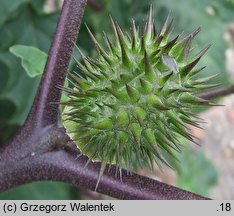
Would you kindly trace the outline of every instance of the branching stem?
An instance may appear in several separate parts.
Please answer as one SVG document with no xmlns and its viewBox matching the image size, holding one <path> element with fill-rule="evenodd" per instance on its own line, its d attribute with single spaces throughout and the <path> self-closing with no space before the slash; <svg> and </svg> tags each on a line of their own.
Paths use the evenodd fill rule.
<svg viewBox="0 0 234 216">
<path fill-rule="evenodd" d="M 4 191 L 15 186 L 29 182 L 40 180 L 56 180 L 70 183 L 76 186 L 81 186 L 89 189 L 94 190 L 98 176 L 100 165 L 99 163 L 91 163 L 87 168 L 83 168 L 87 161 L 87 157 L 81 157 L 76 161 L 77 151 L 68 146 L 69 139 L 63 130 L 58 128 L 57 122 L 59 105 L 56 102 L 60 101 L 61 91 L 57 86 L 63 86 L 72 52 L 73 48 L 73 44 L 77 36 L 86 2 L 86 0 L 64 0 L 64 3 L 54 39 L 50 50 L 49 55 L 42 79 L 30 113 L 25 123 L 20 131 L 9 144 L 0 150 L 0 191 Z M 123 181 L 114 175 L 116 167 L 113 166 L 109 172 L 105 172 L 99 184 L 98 191 L 105 194 L 121 199 L 206 199 L 206 198 L 154 180 L 136 174 L 128 175 L 123 170 Z"/>
</svg>

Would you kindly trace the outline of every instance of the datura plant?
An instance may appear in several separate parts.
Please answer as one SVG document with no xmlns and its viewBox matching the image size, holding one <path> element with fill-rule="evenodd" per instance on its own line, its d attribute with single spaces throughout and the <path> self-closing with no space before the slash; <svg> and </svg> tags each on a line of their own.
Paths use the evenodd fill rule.
<svg viewBox="0 0 234 216">
<path fill-rule="evenodd" d="M 204 69 L 195 67 L 208 48 L 206 48 L 194 57 L 190 56 L 192 41 L 200 30 L 199 28 L 183 38 L 178 36 L 171 40 L 170 35 L 172 27 L 172 21 L 169 15 L 160 31 L 156 29 L 153 19 L 151 7 L 147 20 L 139 30 L 133 19 L 130 33 L 124 33 L 116 22 L 111 19 L 114 36 L 114 40 L 104 33 L 104 38 L 109 51 L 104 50 L 87 27 L 88 31 L 99 56 L 95 59 L 85 56 L 79 49 L 82 59 L 82 63 L 77 61 L 81 74 L 70 74 L 72 87 L 63 87 L 68 96 L 63 113 L 63 123 L 69 135 L 76 144 L 81 153 L 89 157 L 90 161 L 102 161 L 101 173 L 104 171 L 106 164 L 115 164 L 120 172 L 121 177 L 121 169 L 133 170 L 134 168 L 146 166 L 151 167 L 156 163 L 160 166 L 161 162 L 170 165 L 168 158 L 175 156 L 175 151 L 180 151 L 178 136 L 182 136 L 193 142 L 193 138 L 188 129 L 188 124 L 199 127 L 199 121 L 193 113 L 192 108 L 210 104 L 209 102 L 196 96 L 197 92 L 215 86 L 206 82 L 213 77 L 199 79 L 194 76 Z"/>
</svg>

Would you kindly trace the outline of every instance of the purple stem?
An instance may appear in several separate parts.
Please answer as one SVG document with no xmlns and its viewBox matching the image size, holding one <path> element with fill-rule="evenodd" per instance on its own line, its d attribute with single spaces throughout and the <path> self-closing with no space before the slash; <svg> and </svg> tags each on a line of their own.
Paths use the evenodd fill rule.
<svg viewBox="0 0 234 216">
<path fill-rule="evenodd" d="M 45 126 L 57 123 L 58 106 L 59 105 L 55 103 L 60 101 L 61 93 L 60 89 L 59 91 L 57 86 L 63 86 L 68 69 L 71 56 L 73 51 L 74 45 L 73 43 L 76 42 L 77 35 L 81 22 L 86 2 L 86 0 L 65 0 L 59 22 L 57 26 L 56 34 L 52 43 L 49 55 L 39 89 L 29 117 L 40 126 Z"/>
<path fill-rule="evenodd" d="M 3 191 L 14 186 L 37 180 L 49 180 L 66 182 L 78 187 L 82 187 L 93 190 L 96 185 L 100 167 L 100 163 L 92 163 L 86 168 L 84 168 L 87 161 L 87 157 L 81 157 L 76 161 L 77 152 L 69 148 L 68 151 L 60 150 L 48 152 L 40 155 L 31 156 L 19 161 L 16 163 L 8 164 L 8 168 L 1 171 L 0 174 L 0 191 Z M 207 199 L 197 195 L 149 178 L 135 174 L 127 175 L 125 170 L 123 173 L 123 177 L 121 182 L 119 177 L 115 177 L 115 167 L 113 166 L 110 170 L 105 172 L 100 181 L 97 191 L 119 199 L 146 199 L 148 200 L 157 199 L 161 200 L 166 199 Z"/>
<path fill-rule="evenodd" d="M 234 86 L 231 86 L 227 87 L 215 89 L 208 91 L 197 94 L 197 96 L 199 96 L 201 98 L 208 100 L 217 99 L 215 98 L 226 96 L 234 93 Z"/>
<path fill-rule="evenodd" d="M 67 72 L 69 63 L 73 48 L 73 43 L 76 39 L 86 2 L 86 0 L 65 0 L 56 32 L 51 48 L 43 76 L 34 102 L 30 113 L 24 125 L 21 130 L 15 137 L 12 142 L 1 149 L 0 156 L 0 191 L 4 191 L 15 186 L 25 183 L 40 180 L 57 180 L 67 182 L 77 186 L 82 186 L 93 190 L 96 184 L 100 167 L 100 163 L 91 163 L 87 168 L 83 168 L 88 158 L 82 157 L 76 160 L 77 152 L 68 148 L 68 143 L 67 136 L 63 130 L 57 128 L 57 123 L 59 103 L 61 95 L 61 89 L 57 88 L 58 85 L 63 85 Z M 123 182 L 115 176 L 115 167 L 113 166 L 110 172 L 105 172 L 100 182 L 98 189 L 99 192 L 122 199 L 207 199 L 205 198 L 166 184 L 136 174 L 130 175 L 126 175 L 126 171 L 123 171 Z M 70 150 L 65 151 L 65 147 Z"/>
<path fill-rule="evenodd" d="M 91 8 L 96 11 L 102 11 L 104 8 L 104 6 L 100 1 L 96 0 L 88 0 L 88 3 Z"/>
<path fill-rule="evenodd" d="M 24 150 L 23 145 L 27 144 L 26 148 L 34 146 L 35 144 L 31 142 L 30 144 L 25 140 L 30 139 L 37 130 L 42 130 L 43 127 L 54 124 L 57 124 L 59 104 L 61 95 L 61 91 L 57 86 L 63 86 L 68 70 L 70 60 L 77 37 L 83 15 L 84 10 L 87 0 L 64 0 L 63 6 L 54 37 L 49 53 L 47 61 L 40 84 L 30 112 L 23 126 L 16 135 L 13 140 L 4 150 L 9 159 L 17 157 L 16 155 L 21 155 Z"/>
</svg>

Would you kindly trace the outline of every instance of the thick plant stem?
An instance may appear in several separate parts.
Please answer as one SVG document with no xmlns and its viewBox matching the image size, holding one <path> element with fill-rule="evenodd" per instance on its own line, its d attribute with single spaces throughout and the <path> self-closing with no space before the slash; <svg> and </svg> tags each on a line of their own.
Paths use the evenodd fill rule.
<svg viewBox="0 0 234 216">
<path fill-rule="evenodd" d="M 38 144 L 30 141 L 33 136 L 45 127 L 53 124 L 57 125 L 59 103 L 61 95 L 61 90 L 57 86 L 63 86 L 68 70 L 70 60 L 73 50 L 75 40 L 76 41 L 84 10 L 87 0 L 64 0 L 64 3 L 51 47 L 49 53 L 47 61 L 41 81 L 33 105 L 25 123 L 21 129 L 13 139 L 13 141 L 0 151 L 4 152 L 5 156 L 8 155 L 7 159 L 20 157 L 26 149 L 34 148 L 32 147 Z M 2 161 L 1 156 L 0 161 Z"/>
<path fill-rule="evenodd" d="M 0 192 L 1 192 L 19 185 L 35 181 L 47 180 L 56 181 L 60 181 L 72 184 L 77 187 L 81 187 L 94 190 L 96 185 L 101 164 L 92 162 L 86 167 L 88 157 L 82 156 L 77 159 L 78 152 L 77 149 L 72 147 L 74 145 L 66 134 L 64 128 L 50 127 L 46 127 L 43 132 L 39 131 L 28 141 L 36 144 L 37 148 L 29 148 L 22 150 L 20 155 L 16 158 L 7 159 L 4 153 L 0 154 Z M 149 178 L 132 173 L 127 175 L 127 171 L 122 170 L 122 181 L 116 174 L 116 167 L 111 165 L 111 168 L 106 170 L 103 175 L 97 189 L 98 192 L 121 199 L 178 199 L 192 200 L 208 199 L 206 198 L 166 184 Z M 23 147 L 27 146 L 27 142 Z"/>
<path fill-rule="evenodd" d="M 0 191 L 3 191 L 14 186 L 33 181 L 40 180 L 50 180 L 71 183 L 75 186 L 94 190 L 97 180 L 100 167 L 100 163 L 91 163 L 88 167 L 84 168 L 88 158 L 82 156 L 76 161 L 77 152 L 69 148 L 67 151 L 61 150 L 57 150 L 45 153 L 45 154 L 31 156 L 20 161 L 11 163 L 8 164 L 8 168 L 1 171 L 0 174 Z M 110 196 L 120 199 L 146 199 L 148 200 L 157 199 L 161 200 L 166 199 L 208 199 L 206 198 L 154 180 L 135 174 L 127 175 L 125 170 L 123 173 L 122 182 L 115 174 L 115 167 L 113 166 L 110 170 L 105 172 L 100 181 L 97 191 Z"/>
<path fill-rule="evenodd" d="M 200 96 L 198 97 L 208 100 L 210 100 L 225 96 L 229 95 L 234 93 L 234 86 L 229 86 L 231 87 L 226 87 L 212 90 L 200 93 L 196 96 Z"/>
<path fill-rule="evenodd" d="M 49 55 L 44 72 L 34 104 L 28 119 L 32 118 L 34 122 L 40 125 L 45 126 L 56 123 L 57 122 L 58 108 L 59 105 L 57 104 L 60 100 L 61 95 L 61 91 L 57 90 L 58 86 L 63 86 L 67 72 L 68 68 L 74 45 L 73 44 L 76 40 L 78 31 L 80 26 L 86 1 L 87 0 L 65 0 L 64 3 L 54 39 L 50 50 Z"/>
</svg>

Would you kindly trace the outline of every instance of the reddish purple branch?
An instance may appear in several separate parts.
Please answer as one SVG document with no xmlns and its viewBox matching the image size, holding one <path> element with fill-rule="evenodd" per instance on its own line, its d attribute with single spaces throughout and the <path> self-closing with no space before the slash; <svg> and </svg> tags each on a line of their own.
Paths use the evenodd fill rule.
<svg viewBox="0 0 234 216">
<path fill-rule="evenodd" d="M 207 100 L 217 99 L 215 98 L 226 96 L 234 93 L 234 86 L 229 86 L 231 87 L 226 87 L 212 90 L 204 92 L 198 94 L 199 97 Z"/>
<path fill-rule="evenodd" d="M 88 158 L 82 157 L 76 160 L 77 152 L 68 147 L 68 139 L 63 129 L 59 129 L 57 125 L 59 103 L 56 103 L 60 100 L 61 90 L 56 86 L 63 85 L 67 72 L 69 63 L 73 48 L 73 43 L 76 39 L 85 6 L 86 0 L 65 0 L 56 32 L 49 54 L 49 56 L 36 98 L 33 105 L 30 113 L 24 125 L 21 130 L 15 137 L 12 142 L 1 149 L 0 156 L 0 191 L 4 191 L 15 186 L 25 183 L 40 180 L 57 180 L 66 182 L 93 190 L 96 184 L 100 167 L 100 163 L 91 163 L 87 168 L 83 168 Z M 207 199 L 205 198 L 169 185 L 135 174 L 128 176 L 123 170 L 123 182 L 115 176 L 115 167 L 113 166 L 110 172 L 105 172 L 100 182 L 98 189 L 99 192 L 121 199 Z"/>
<path fill-rule="evenodd" d="M 80 157 L 77 161 L 76 159 L 77 153 L 70 149 L 69 151 L 59 150 L 50 152 L 40 155 L 32 157 L 28 157 L 16 163 L 9 164 L 8 168 L 1 172 L 0 173 L 0 191 L 10 188 L 19 184 L 40 180 L 49 180 L 66 182 L 78 187 L 83 187 L 94 190 L 97 180 L 100 167 L 100 163 L 92 163 L 86 168 L 84 168 L 87 161 L 87 157 Z M 107 170 L 101 179 L 97 191 L 107 195 L 121 199 L 166 199 L 205 199 L 205 198 L 157 181 L 136 174 L 126 175 L 125 170 L 123 173 L 123 178 L 122 182 L 118 177 L 115 177 L 115 167 L 112 167 L 109 172 Z"/>
<path fill-rule="evenodd" d="M 58 106 L 55 102 L 60 102 L 61 91 L 57 89 L 59 85 L 63 86 L 64 82 L 66 76 L 72 52 L 74 47 L 73 43 L 76 42 L 77 35 L 81 22 L 85 5 L 87 0 L 65 0 L 59 22 L 57 27 L 56 34 L 52 43 L 45 69 L 38 92 L 35 102 L 32 109 L 30 117 L 39 125 L 46 126 L 57 122 Z"/>
<path fill-rule="evenodd" d="M 59 85 L 63 86 L 68 70 L 70 60 L 78 33 L 83 15 L 84 10 L 87 0 L 64 0 L 64 4 L 61 13 L 57 26 L 56 31 L 49 53 L 47 61 L 41 81 L 39 86 L 38 91 L 31 109 L 26 121 L 21 129 L 14 138 L 12 142 L 4 149 L 6 158 L 15 158 L 19 155 L 22 155 L 25 149 L 24 146 L 27 142 L 26 148 L 31 148 L 37 144 L 32 142 L 29 144 L 27 140 L 30 140 L 34 133 L 43 129 L 43 127 L 54 124 L 57 124 L 59 103 L 61 95 L 61 91 L 58 87 Z"/>
</svg>

